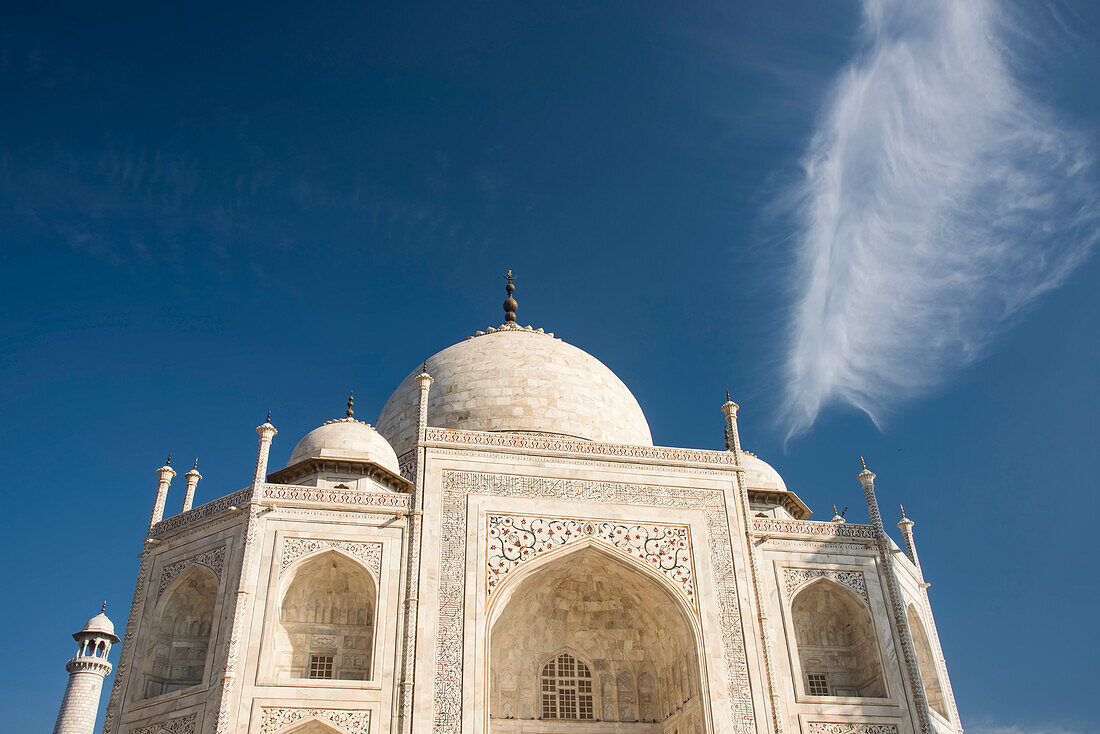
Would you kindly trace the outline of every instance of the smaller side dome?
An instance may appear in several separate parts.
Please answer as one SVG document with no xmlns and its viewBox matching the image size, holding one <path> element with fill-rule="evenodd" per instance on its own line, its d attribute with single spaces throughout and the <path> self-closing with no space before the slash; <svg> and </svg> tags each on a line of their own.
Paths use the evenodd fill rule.
<svg viewBox="0 0 1100 734">
<path fill-rule="evenodd" d="M 761 490 L 788 491 L 784 481 L 777 471 L 769 464 L 753 454 L 746 452 L 742 452 L 742 460 L 745 470 L 745 481 L 747 487 Z"/>
<path fill-rule="evenodd" d="M 118 642 L 118 638 L 115 634 L 114 626 L 110 619 L 105 614 L 101 612 L 89 620 L 75 637 L 82 635 L 99 635 L 111 638 L 114 642 Z"/>
<path fill-rule="evenodd" d="M 366 461 L 371 461 L 395 474 L 400 474 L 398 458 L 392 446 L 369 424 L 349 417 L 328 422 L 310 432 L 300 440 L 293 450 L 286 467 L 289 467 L 311 458 Z"/>
</svg>

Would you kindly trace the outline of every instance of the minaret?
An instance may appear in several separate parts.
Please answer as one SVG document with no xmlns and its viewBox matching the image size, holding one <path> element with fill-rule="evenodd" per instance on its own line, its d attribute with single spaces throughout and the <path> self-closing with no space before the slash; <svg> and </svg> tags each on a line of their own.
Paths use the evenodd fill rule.
<svg viewBox="0 0 1100 734">
<path fill-rule="evenodd" d="M 183 500 L 182 511 L 186 512 L 192 509 L 196 489 L 199 481 L 202 477 L 197 468 L 199 459 L 195 458 L 193 469 L 184 474 L 187 483 L 184 501 Z"/>
<path fill-rule="evenodd" d="M 58 734 L 93 734 L 104 679 L 113 669 L 107 659 L 112 645 L 120 641 L 115 634 L 113 625 L 105 613 L 106 601 L 101 613 L 90 619 L 81 630 L 73 635 L 78 644 L 77 653 L 66 665 L 69 679 L 53 733 Z"/>
</svg>

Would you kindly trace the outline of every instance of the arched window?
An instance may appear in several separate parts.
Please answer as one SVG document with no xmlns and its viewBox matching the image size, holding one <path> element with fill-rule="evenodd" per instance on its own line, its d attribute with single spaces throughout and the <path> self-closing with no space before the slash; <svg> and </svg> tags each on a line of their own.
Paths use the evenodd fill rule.
<svg viewBox="0 0 1100 734">
<path fill-rule="evenodd" d="M 907 609 L 907 617 L 916 652 L 918 667 L 924 686 L 926 697 L 931 708 L 945 718 L 948 718 L 946 702 L 928 636 L 920 617 L 911 604 Z"/>
<path fill-rule="evenodd" d="M 594 719 L 593 693 L 591 670 L 586 664 L 567 653 L 563 653 L 543 666 L 541 677 L 542 719 L 559 719 L 590 720 Z"/>
<path fill-rule="evenodd" d="M 169 587 L 155 610 L 153 628 L 146 654 L 144 698 L 150 697 L 201 684 L 203 679 L 212 630 L 218 582 L 213 573 L 199 565 L 193 565 Z"/>
<path fill-rule="evenodd" d="M 872 618 L 867 608 L 853 592 L 830 580 L 820 580 L 812 583 L 799 592 L 792 603 L 792 615 L 805 692 L 810 695 L 861 697 L 885 697 L 885 687 Z"/>
<path fill-rule="evenodd" d="M 367 680 L 370 676 L 376 596 L 374 580 L 363 567 L 339 553 L 329 551 L 305 561 L 295 571 L 282 600 L 276 637 L 275 663 L 277 677 L 284 678 Z"/>
</svg>

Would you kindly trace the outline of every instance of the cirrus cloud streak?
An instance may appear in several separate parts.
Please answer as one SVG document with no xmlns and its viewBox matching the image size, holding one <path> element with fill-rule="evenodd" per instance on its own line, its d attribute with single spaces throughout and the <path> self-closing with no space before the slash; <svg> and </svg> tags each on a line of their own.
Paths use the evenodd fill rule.
<svg viewBox="0 0 1100 734">
<path fill-rule="evenodd" d="M 994 337 L 1039 296 L 1059 286 L 1086 259 L 1100 232 L 1100 214 L 1088 142 L 1025 90 L 1014 78 L 1008 12 L 993 0 L 863 0 L 863 46 L 837 79 L 803 161 L 803 173 L 791 194 L 799 225 L 796 241 L 797 263 L 786 363 L 786 418 L 791 436 L 806 432 L 826 405 L 845 402 L 866 412 L 876 423 L 901 402 L 934 389 L 960 367 L 983 355 Z"/>
</svg>

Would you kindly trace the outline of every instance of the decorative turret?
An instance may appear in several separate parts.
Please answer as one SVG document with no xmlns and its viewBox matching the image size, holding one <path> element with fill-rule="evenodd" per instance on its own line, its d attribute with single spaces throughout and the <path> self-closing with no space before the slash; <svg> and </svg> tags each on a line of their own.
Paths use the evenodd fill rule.
<svg viewBox="0 0 1100 734">
<path fill-rule="evenodd" d="M 253 485 L 258 487 L 265 481 L 267 474 L 267 468 L 272 440 L 278 431 L 270 422 L 271 413 L 269 409 L 265 422 L 256 428 L 256 432 L 260 436 Z"/>
<path fill-rule="evenodd" d="M 198 459 L 196 458 L 192 469 L 185 474 L 187 484 L 184 501 L 182 507 L 182 511 L 186 512 L 192 508 L 198 481 L 202 479 L 202 475 L 198 471 Z"/>
<path fill-rule="evenodd" d="M 901 530 L 905 546 L 906 554 L 918 571 L 918 575 L 923 583 L 923 576 L 918 555 L 915 546 L 915 541 L 913 530 L 914 522 L 906 516 L 904 506 L 899 505 L 901 513 L 901 519 L 896 526 Z"/>
<path fill-rule="evenodd" d="M 105 614 L 106 606 L 105 601 L 101 613 L 90 619 L 79 632 L 72 635 L 77 642 L 77 653 L 66 665 L 69 679 L 54 730 L 54 734 L 92 734 L 96 722 L 103 681 L 113 668 L 107 659 L 112 645 L 120 641 L 115 634 L 113 624 Z"/>
<path fill-rule="evenodd" d="M 163 519 L 164 511 L 170 484 L 176 473 L 171 467 L 171 451 L 168 455 L 165 465 L 156 470 L 158 477 L 158 486 L 149 526 L 150 530 Z"/>
</svg>

